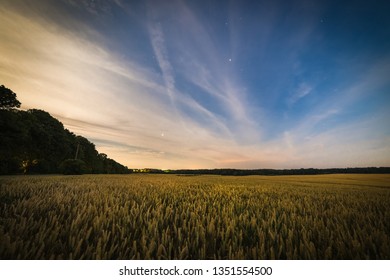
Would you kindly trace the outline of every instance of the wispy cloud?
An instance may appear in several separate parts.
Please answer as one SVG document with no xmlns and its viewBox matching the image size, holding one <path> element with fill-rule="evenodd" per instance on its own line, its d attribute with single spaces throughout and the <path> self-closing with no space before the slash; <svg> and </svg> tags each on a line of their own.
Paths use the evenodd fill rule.
<svg viewBox="0 0 390 280">
<path fill-rule="evenodd" d="M 83 9 L 92 14 L 97 15 L 108 14 L 112 14 L 112 10 L 114 5 L 116 5 L 120 7 L 123 7 L 123 3 L 119 0 L 114 0 L 110 1 L 104 0 L 62 0 L 70 4 L 73 6 L 82 9 Z"/>
<path fill-rule="evenodd" d="M 293 106 L 298 101 L 306 96 L 311 93 L 312 89 L 313 88 L 306 83 L 301 83 L 294 93 L 288 98 L 288 103 L 289 107 Z"/>
<path fill-rule="evenodd" d="M 213 107 L 213 119 L 218 119 L 224 122 L 233 134 L 238 135 L 237 139 L 242 138 L 246 138 L 244 134 L 237 133 L 241 129 L 246 131 L 247 139 L 258 139 L 259 135 L 259 129 L 252 120 L 253 118 L 250 111 L 250 102 L 248 101 L 244 86 L 239 83 L 239 76 L 234 67 L 234 63 L 229 55 L 220 49 L 220 42 L 216 41 L 217 35 L 207 29 L 204 22 L 200 19 L 181 1 L 177 12 L 178 14 L 175 30 L 169 33 L 169 47 L 175 54 L 176 59 L 173 60 L 176 71 L 185 82 L 192 86 L 191 90 L 185 91 L 192 99 L 197 100 L 197 105 L 206 108 L 208 98 L 214 104 L 219 104 Z"/>
<path fill-rule="evenodd" d="M 172 101 L 174 101 L 175 83 L 174 75 L 173 74 L 173 70 L 168 58 L 165 44 L 164 35 L 160 24 L 151 24 L 149 28 L 151 40 L 154 52 L 160 68 L 161 69 L 166 88 L 168 94 Z"/>
</svg>

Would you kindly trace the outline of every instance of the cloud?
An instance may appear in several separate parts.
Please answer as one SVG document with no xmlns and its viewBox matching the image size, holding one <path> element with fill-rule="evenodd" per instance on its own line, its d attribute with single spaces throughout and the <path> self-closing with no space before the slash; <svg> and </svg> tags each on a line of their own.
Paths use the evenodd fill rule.
<svg viewBox="0 0 390 280">
<path fill-rule="evenodd" d="M 151 40 L 154 52 L 160 68 L 162 72 L 166 87 L 167 92 L 173 102 L 174 97 L 175 87 L 175 81 L 172 67 L 167 56 L 167 53 L 164 40 L 164 35 L 160 24 L 153 24 L 149 27 Z"/>
<path fill-rule="evenodd" d="M 302 141 L 298 147 L 296 153 L 297 157 L 296 162 L 305 167 L 315 166 L 324 167 L 352 167 L 357 166 L 361 167 L 372 166 L 389 166 L 390 146 L 388 143 L 389 137 L 384 134 L 379 136 L 373 128 L 377 126 L 377 120 L 367 120 L 362 123 L 356 123 L 339 127 L 320 133 L 298 141 Z"/>
<path fill-rule="evenodd" d="M 312 89 L 312 87 L 305 83 L 301 83 L 298 88 L 288 99 L 288 103 L 289 107 L 293 106 L 298 101 L 306 96 L 311 93 Z"/>
<path fill-rule="evenodd" d="M 69 4 L 82 10 L 84 10 L 94 15 L 111 15 L 114 8 L 116 6 L 123 8 L 123 4 L 121 0 L 111 0 L 113 1 L 105 0 L 62 0 Z"/>
<path fill-rule="evenodd" d="M 167 44 L 168 52 L 172 53 L 176 59 L 170 59 L 179 79 L 186 84 L 187 90 L 181 92 L 187 94 L 187 100 L 189 96 L 205 109 L 200 111 L 204 112 L 207 111 L 213 114 L 212 119 L 224 122 L 230 133 L 236 135 L 238 142 L 244 137 L 246 141 L 258 139 L 260 134 L 260 129 L 253 121 L 250 103 L 244 86 L 240 84 L 239 77 L 230 58 L 221 47 L 221 43 L 216 38 L 221 37 L 206 27 L 207 23 L 200 18 L 186 5 L 181 1 L 177 7 L 177 17 L 174 22 L 169 25 L 170 30 L 169 35 L 165 37 Z M 246 130 L 246 136 L 241 131 Z M 175 87 L 180 91 L 182 88 Z"/>
</svg>

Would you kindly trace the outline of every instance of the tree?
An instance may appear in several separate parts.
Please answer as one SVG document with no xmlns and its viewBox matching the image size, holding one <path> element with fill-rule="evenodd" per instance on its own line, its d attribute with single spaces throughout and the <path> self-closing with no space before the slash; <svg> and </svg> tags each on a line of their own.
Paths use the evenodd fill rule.
<svg viewBox="0 0 390 280">
<path fill-rule="evenodd" d="M 86 169 L 85 162 L 81 160 L 75 159 L 67 159 L 60 164 L 60 168 L 63 174 L 66 175 L 80 175 L 85 173 Z"/>
<path fill-rule="evenodd" d="M 20 107 L 20 103 L 16 98 L 16 94 L 9 89 L 2 85 L 0 88 L 0 174 L 35 173 L 55 173 L 62 172 L 66 174 L 101 173 L 127 173 L 130 171 L 126 167 L 109 158 L 104 154 L 99 154 L 94 144 L 84 137 L 76 135 L 64 128 L 63 124 L 47 112 L 38 109 L 22 110 L 15 110 L 14 107 Z"/>
<path fill-rule="evenodd" d="M 0 88 L 0 109 L 6 109 L 6 110 L 15 108 L 19 108 L 21 104 L 17 99 L 16 94 L 11 90 L 7 88 L 3 85 L 1 85 Z"/>
</svg>

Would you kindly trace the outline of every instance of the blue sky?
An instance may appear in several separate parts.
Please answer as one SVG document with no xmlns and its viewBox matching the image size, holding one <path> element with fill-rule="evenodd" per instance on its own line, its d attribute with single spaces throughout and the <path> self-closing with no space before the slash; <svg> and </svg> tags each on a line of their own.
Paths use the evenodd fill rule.
<svg viewBox="0 0 390 280">
<path fill-rule="evenodd" d="M 390 31 L 389 4 L 385 1 L 135 1 L 114 0 L 12 1 L 5 0 L 0 3 L 0 83 L 15 91 L 24 108 L 39 108 L 47 111 L 63 122 L 66 127 L 95 143 L 99 151 L 130 167 L 173 168 L 272 168 L 390 166 L 390 112 Z"/>
</svg>

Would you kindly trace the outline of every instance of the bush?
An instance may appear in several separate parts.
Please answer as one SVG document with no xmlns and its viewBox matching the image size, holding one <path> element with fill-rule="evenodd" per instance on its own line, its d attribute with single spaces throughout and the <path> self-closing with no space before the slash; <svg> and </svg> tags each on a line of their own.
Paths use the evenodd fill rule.
<svg viewBox="0 0 390 280">
<path fill-rule="evenodd" d="M 64 160 L 60 165 L 60 168 L 61 172 L 65 175 L 80 175 L 86 172 L 86 165 L 84 161 L 75 159 L 66 159 L 68 160 Z"/>
<path fill-rule="evenodd" d="M 58 172 L 58 169 L 56 169 L 56 165 L 52 163 L 51 163 L 45 159 L 38 159 L 32 162 L 34 163 L 29 167 L 28 172 L 28 173 L 33 174 L 46 174 L 56 172 Z"/>
</svg>

